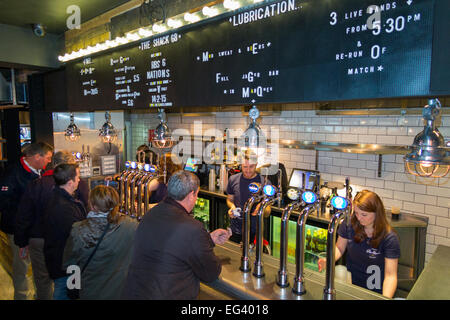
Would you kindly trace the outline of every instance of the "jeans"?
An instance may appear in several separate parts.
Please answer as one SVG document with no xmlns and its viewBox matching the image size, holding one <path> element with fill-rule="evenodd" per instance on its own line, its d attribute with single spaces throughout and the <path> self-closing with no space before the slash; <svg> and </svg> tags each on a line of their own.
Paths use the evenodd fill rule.
<svg viewBox="0 0 450 320">
<path fill-rule="evenodd" d="M 68 277 L 66 276 L 67 277 L 62 277 L 54 280 L 54 285 L 53 300 L 70 300 L 70 299 L 67 295 L 67 281 Z"/>
</svg>

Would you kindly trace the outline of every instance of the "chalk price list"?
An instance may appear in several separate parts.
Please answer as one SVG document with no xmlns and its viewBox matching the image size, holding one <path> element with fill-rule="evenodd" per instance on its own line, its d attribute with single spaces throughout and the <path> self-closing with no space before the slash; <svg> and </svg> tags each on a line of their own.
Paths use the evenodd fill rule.
<svg viewBox="0 0 450 320">
<path fill-rule="evenodd" d="M 94 96 L 99 94 L 99 90 L 97 84 L 97 80 L 93 78 L 95 75 L 96 68 L 92 59 L 91 57 L 83 59 L 83 65 L 80 70 L 81 81 L 82 87 L 82 95 L 85 96 Z"/>
<path fill-rule="evenodd" d="M 135 105 L 136 98 L 140 96 L 141 94 L 139 90 L 136 90 L 134 85 L 139 83 L 141 81 L 141 77 L 139 73 L 133 73 L 136 72 L 136 66 L 132 64 L 131 58 L 128 56 L 121 56 L 117 58 L 110 58 L 109 62 L 111 67 L 113 67 L 114 81 L 115 88 L 114 93 L 115 101 L 119 101 L 120 105 L 124 107 L 134 107 Z"/>
</svg>

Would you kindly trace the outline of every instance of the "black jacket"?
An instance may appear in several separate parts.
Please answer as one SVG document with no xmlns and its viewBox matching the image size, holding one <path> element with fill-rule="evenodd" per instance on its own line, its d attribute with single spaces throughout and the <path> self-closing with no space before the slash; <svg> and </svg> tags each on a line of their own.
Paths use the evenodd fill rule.
<svg viewBox="0 0 450 320">
<path fill-rule="evenodd" d="M 16 217 L 19 204 L 21 198 L 24 193 L 29 182 L 38 178 L 39 178 L 39 175 L 33 172 L 24 162 L 22 157 L 19 163 L 15 164 L 9 169 L 7 169 L 5 174 L 0 181 L 0 213 L 1 211 L 0 229 L 7 234 L 14 234 Z"/>
<path fill-rule="evenodd" d="M 209 282 L 216 280 L 221 271 L 221 264 L 213 251 L 214 244 L 208 232 L 204 229 L 203 224 L 190 216 L 184 208 L 174 200 L 167 197 L 144 216 L 136 231 L 132 258 L 122 298 L 127 299 L 196 299 L 199 292 L 200 281 Z"/>
<path fill-rule="evenodd" d="M 27 246 L 30 238 L 43 238 L 43 216 L 44 208 L 48 201 L 52 193 L 55 183 L 53 175 L 53 170 L 49 170 L 39 179 L 34 180 L 30 183 L 21 199 L 17 212 L 14 236 L 14 243 L 21 248 Z M 86 209 L 88 204 L 88 186 L 86 181 L 81 180 L 77 189 L 74 195 L 74 197 L 82 202 Z"/>
<path fill-rule="evenodd" d="M 69 237 L 73 223 L 85 219 L 87 214 L 83 204 L 74 198 L 63 189 L 55 186 L 44 210 L 44 222 L 43 226 L 44 234 L 44 251 L 45 261 L 50 278 L 55 279 L 66 276 L 66 272 L 62 268 L 64 248 L 68 237 Z"/>
</svg>

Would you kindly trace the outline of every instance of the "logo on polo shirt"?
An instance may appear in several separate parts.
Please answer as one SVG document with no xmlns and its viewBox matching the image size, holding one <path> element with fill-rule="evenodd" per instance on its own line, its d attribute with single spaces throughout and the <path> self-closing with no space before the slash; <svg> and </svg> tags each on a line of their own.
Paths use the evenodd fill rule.
<svg viewBox="0 0 450 320">
<path fill-rule="evenodd" d="M 369 258 L 374 259 L 381 253 L 378 249 L 370 248 L 371 249 L 367 249 L 366 252 L 368 254 Z"/>
<path fill-rule="evenodd" d="M 9 190 L 9 187 L 7 186 L 2 186 L 1 189 L 1 191 L 5 192 Z"/>
</svg>

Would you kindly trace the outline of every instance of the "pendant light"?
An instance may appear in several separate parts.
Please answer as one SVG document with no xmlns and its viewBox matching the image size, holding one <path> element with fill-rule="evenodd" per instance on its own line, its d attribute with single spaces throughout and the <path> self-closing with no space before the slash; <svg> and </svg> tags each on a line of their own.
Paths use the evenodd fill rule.
<svg viewBox="0 0 450 320">
<path fill-rule="evenodd" d="M 70 113 L 70 123 L 66 129 L 65 132 L 65 138 L 67 141 L 74 142 L 78 140 L 80 138 L 81 134 L 80 130 L 76 125 L 74 122 L 74 114 L 72 113 Z"/>
<path fill-rule="evenodd" d="M 111 116 L 109 112 L 107 112 L 109 111 L 105 112 L 105 117 L 106 121 L 103 125 L 99 130 L 99 136 L 102 140 L 103 142 L 108 143 L 112 143 L 116 141 L 117 139 L 117 131 L 114 127 L 110 121 L 111 121 Z"/>
<path fill-rule="evenodd" d="M 404 157 L 406 171 L 411 174 L 423 177 L 433 177 L 438 178 L 443 177 L 450 171 L 450 150 L 447 146 L 442 135 L 439 131 L 435 123 L 436 118 L 441 114 L 441 102 L 437 99 L 430 99 L 428 103 L 423 110 L 423 117 L 426 122 L 423 131 L 416 135 L 414 139 L 413 145 L 408 148 L 412 151 Z"/>
<path fill-rule="evenodd" d="M 173 144 L 173 142 L 171 138 L 171 132 L 165 121 L 165 114 L 164 109 L 160 108 L 162 109 L 158 109 L 158 116 L 160 120 L 160 124 L 156 127 L 155 132 L 155 137 L 152 142 L 155 142 L 156 147 L 161 149 L 166 148 L 171 148 Z"/>
<path fill-rule="evenodd" d="M 266 146 L 266 140 L 262 130 L 259 126 L 256 121 L 260 114 L 258 109 L 254 104 L 249 111 L 250 124 L 242 136 L 242 138 L 244 141 L 244 146 L 243 144 L 244 149 L 250 149 L 259 156 L 264 154 Z"/>
</svg>

